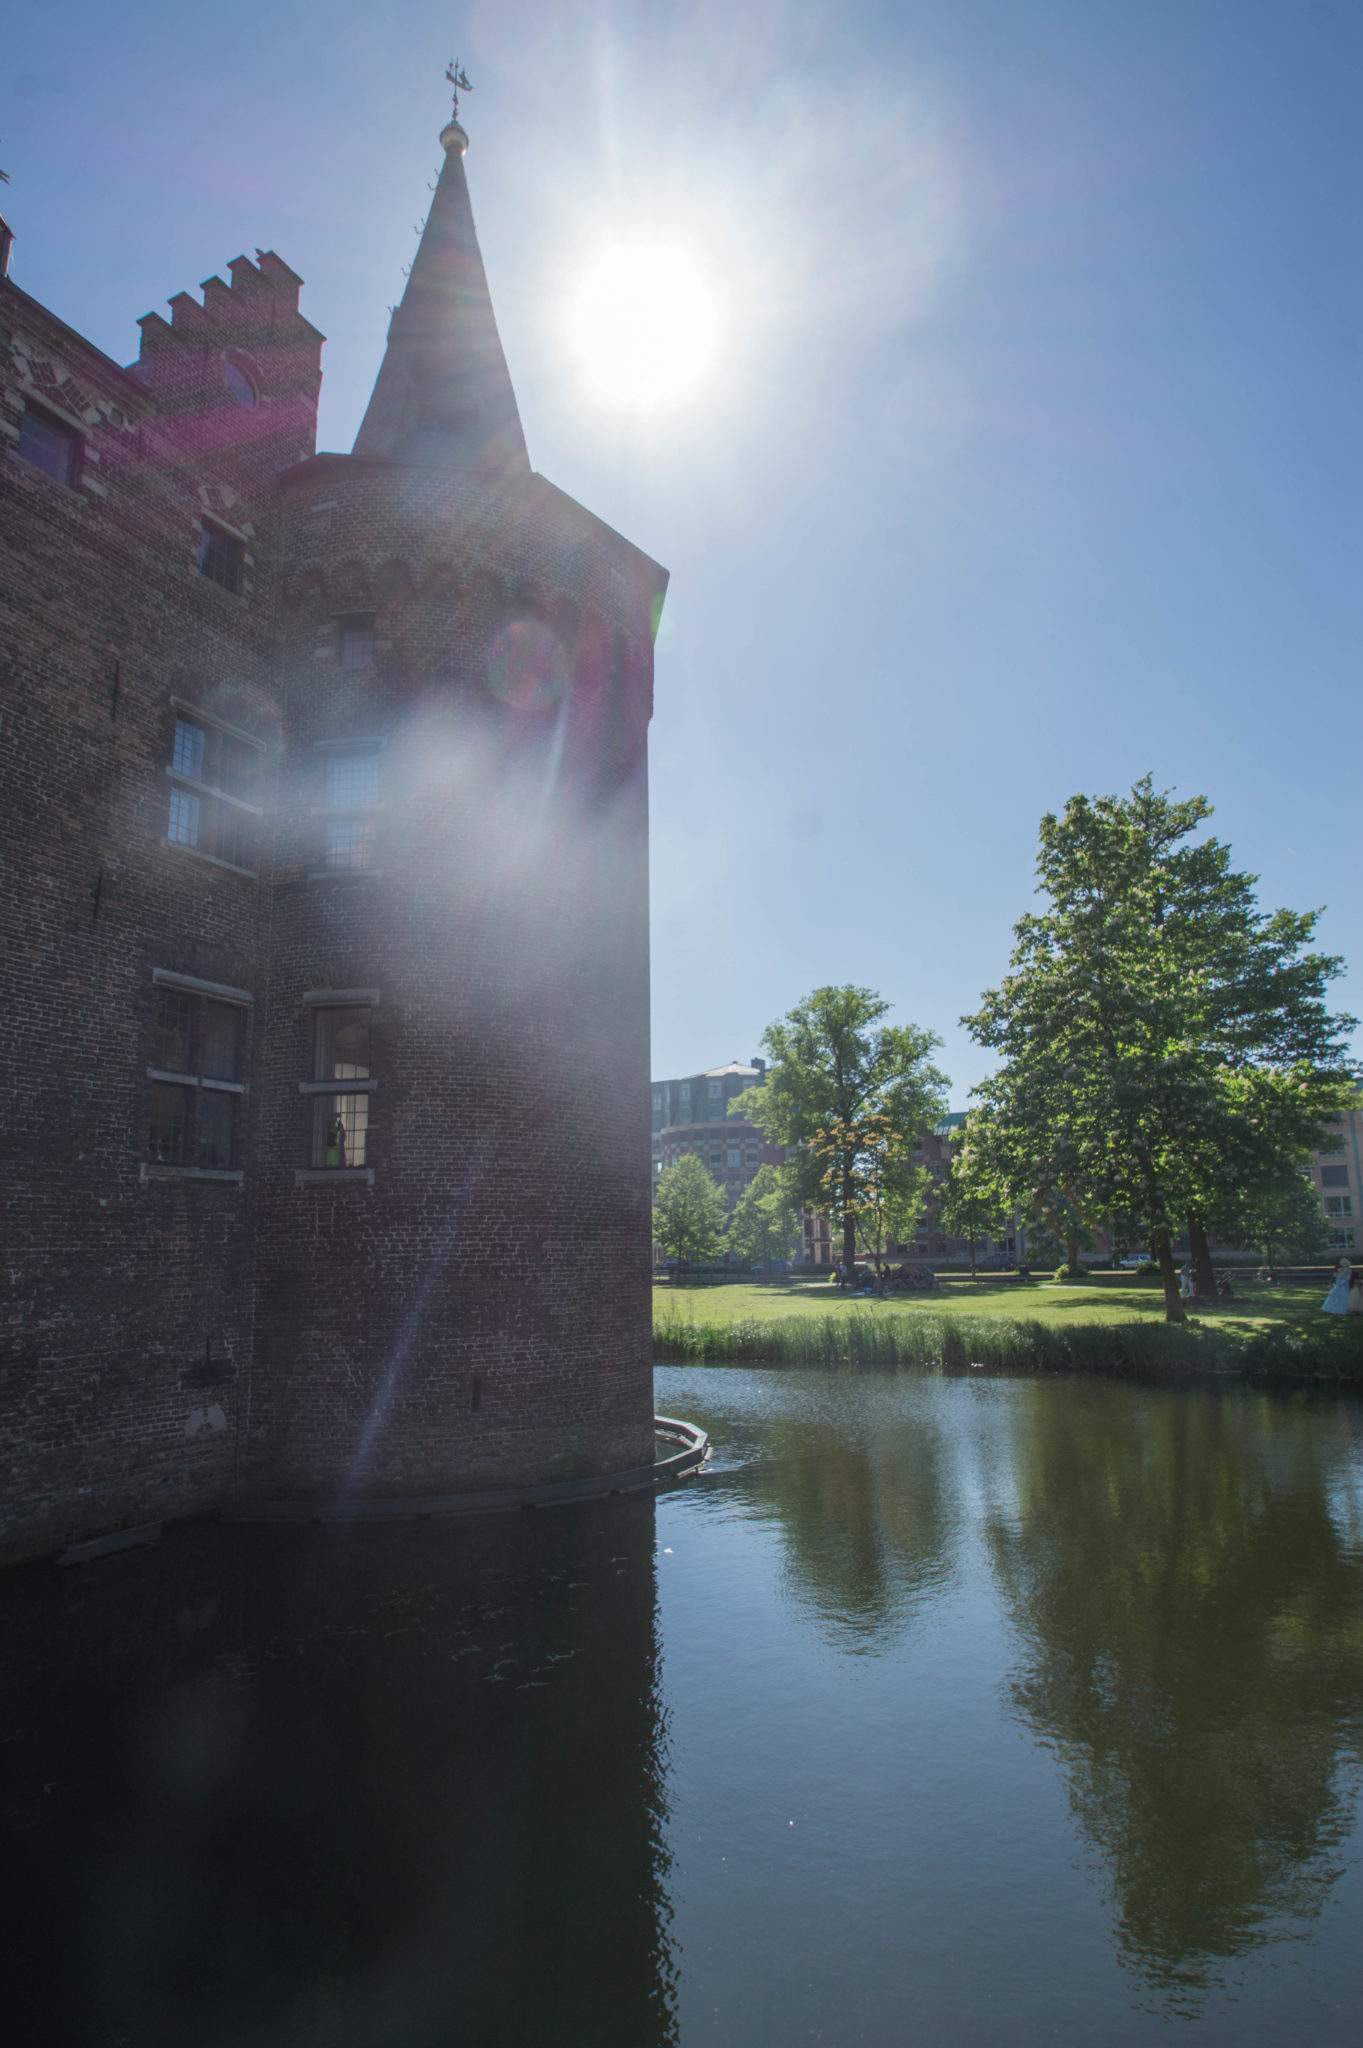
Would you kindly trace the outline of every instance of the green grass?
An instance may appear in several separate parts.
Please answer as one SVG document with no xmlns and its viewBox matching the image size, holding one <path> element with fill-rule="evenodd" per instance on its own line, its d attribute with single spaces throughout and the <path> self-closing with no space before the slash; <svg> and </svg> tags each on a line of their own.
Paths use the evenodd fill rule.
<svg viewBox="0 0 1363 2048">
<path fill-rule="evenodd" d="M 1049 1285 L 1002 1276 L 976 1282 L 948 1277 L 934 1294 L 881 1301 L 843 1297 L 825 1283 L 799 1280 L 771 1286 L 742 1283 L 690 1288 L 659 1284 L 654 1291 L 655 1357 L 664 1361 L 822 1366 L 851 1365 L 1106 1372 L 1197 1371 L 1363 1379 L 1363 1322 L 1323 1316 L 1320 1307 L 1327 1283 L 1263 1287 L 1245 1282 L 1236 1301 L 1199 1308 L 1184 1327 L 1164 1325 L 1161 1289 L 1117 1273 L 1092 1276 L 1090 1282 Z"/>
</svg>

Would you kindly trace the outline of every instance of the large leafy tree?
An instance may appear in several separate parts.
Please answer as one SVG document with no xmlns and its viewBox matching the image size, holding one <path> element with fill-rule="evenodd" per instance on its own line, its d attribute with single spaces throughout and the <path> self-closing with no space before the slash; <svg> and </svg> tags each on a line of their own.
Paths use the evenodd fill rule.
<svg viewBox="0 0 1363 2048">
<path fill-rule="evenodd" d="M 1221 842 L 1193 836 L 1211 810 L 1201 796 L 1178 803 L 1145 777 L 1126 798 L 1074 796 L 1061 816 L 1043 818 L 1037 876 L 1048 908 L 1018 921 L 1009 975 L 966 1023 L 979 1042 L 1004 1054 L 1001 1069 L 982 1087 L 981 1145 L 1000 1184 L 1020 1203 L 1058 1194 L 1079 1213 L 1134 1219 L 1147 1230 L 1163 1276 L 1167 1317 L 1183 1320 L 1170 1239 L 1182 1222 L 1203 1232 L 1225 1190 L 1279 1180 L 1287 1164 L 1321 1141 L 1321 1127 L 1348 1089 L 1343 1045 L 1354 1020 L 1328 1014 L 1323 990 L 1341 963 L 1310 949 L 1317 914 L 1259 910 L 1252 876 L 1236 873 Z"/>
<path fill-rule="evenodd" d="M 969 1118 L 964 1135 L 957 1141 L 935 1194 L 934 1207 L 938 1222 L 948 1233 L 968 1239 L 972 1278 L 977 1273 L 976 1246 L 980 1239 L 1003 1236 L 1014 1208 L 996 1177 L 990 1174 L 972 1151 Z"/>
<path fill-rule="evenodd" d="M 870 989 L 850 985 L 821 987 L 764 1032 L 762 1042 L 770 1063 L 765 1083 L 731 1099 L 729 1113 L 748 1117 L 772 1140 L 792 1149 L 783 1173 L 792 1196 L 811 1205 L 824 1206 L 832 1184 L 842 1225 L 844 1260 L 849 1269 L 855 1264 L 857 1237 L 857 1163 L 866 1117 L 885 1115 L 894 1134 L 911 1144 L 944 1113 L 946 1079 L 929 1061 L 941 1040 L 920 1027 L 882 1024 L 890 1005 Z M 846 1138 L 834 1160 L 811 1150 L 817 1137 L 842 1129 Z"/>
<path fill-rule="evenodd" d="M 788 1255 L 799 1229 L 799 1213 L 777 1169 L 765 1164 L 740 1196 L 735 1206 L 729 1229 L 730 1250 L 756 1264 L 760 1262 L 769 1274 L 773 1264 Z"/>
<path fill-rule="evenodd" d="M 822 1164 L 821 1201 L 845 1230 L 850 1219 L 858 1244 L 875 1265 L 878 1283 L 883 1287 L 882 1262 L 887 1242 L 914 1234 L 923 1211 L 930 1181 L 927 1169 L 914 1163 L 912 1142 L 887 1109 L 873 1101 L 857 1120 L 836 1120 L 817 1132 L 809 1147 L 812 1161 Z"/>
<path fill-rule="evenodd" d="M 1315 1258 L 1327 1250 L 1328 1232 L 1314 1183 L 1298 1169 L 1288 1168 L 1279 1180 L 1263 1182 L 1238 1193 L 1215 1217 L 1218 1232 L 1234 1243 L 1242 1244 L 1260 1252 L 1271 1274 L 1280 1261 Z"/>
<path fill-rule="evenodd" d="M 654 1241 L 680 1262 L 692 1262 L 716 1256 L 723 1242 L 727 1219 L 724 1193 L 697 1156 L 689 1153 L 660 1175 L 655 1194 L 653 1228 Z"/>
</svg>

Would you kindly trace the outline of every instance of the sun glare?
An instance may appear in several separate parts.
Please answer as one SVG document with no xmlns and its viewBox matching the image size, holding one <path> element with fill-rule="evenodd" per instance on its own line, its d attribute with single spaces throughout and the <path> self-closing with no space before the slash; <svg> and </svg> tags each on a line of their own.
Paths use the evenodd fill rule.
<svg viewBox="0 0 1363 2048">
<path fill-rule="evenodd" d="M 677 409 L 700 394 L 716 375 L 724 336 L 723 308 L 711 278 L 688 249 L 642 237 L 612 244 L 587 263 L 569 305 L 568 334 L 583 380 L 595 398 L 618 409 L 653 415 Z"/>
</svg>

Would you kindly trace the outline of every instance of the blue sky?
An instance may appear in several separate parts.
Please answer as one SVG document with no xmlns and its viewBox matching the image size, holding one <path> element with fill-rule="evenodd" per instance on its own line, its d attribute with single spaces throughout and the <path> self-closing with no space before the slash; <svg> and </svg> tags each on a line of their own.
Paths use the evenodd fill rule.
<svg viewBox="0 0 1363 2048">
<path fill-rule="evenodd" d="M 942 1035 L 956 1104 L 985 1067 L 956 1020 L 1004 970 L 1013 920 L 1030 904 L 1037 818 L 1075 792 L 1123 789 L 1141 775 L 1215 802 L 1215 824 L 1272 905 L 1325 906 L 1324 944 L 1357 960 L 1363 881 L 1361 655 L 1363 6 L 1353 0 L 922 0 L 922 4 L 428 4 L 240 0 L 231 12 L 84 0 L 13 0 L 0 117 L 16 281 L 122 361 L 136 355 L 135 318 L 258 246 L 274 248 L 307 279 L 303 308 L 327 336 L 320 446 L 351 445 L 438 162 L 448 57 L 468 64 L 469 182 L 534 465 L 666 563 L 674 578 L 660 643 L 653 743 L 654 1073 L 670 1075 L 754 1053 L 763 1026 L 820 982 L 858 980 Z M 682 413 L 624 424 L 581 387 L 562 338 L 573 276 L 623 220 L 699 250 L 728 306 L 729 338 L 715 382 Z M 1363 1010 L 1363 976 L 1336 984 L 1340 1005 Z"/>
</svg>

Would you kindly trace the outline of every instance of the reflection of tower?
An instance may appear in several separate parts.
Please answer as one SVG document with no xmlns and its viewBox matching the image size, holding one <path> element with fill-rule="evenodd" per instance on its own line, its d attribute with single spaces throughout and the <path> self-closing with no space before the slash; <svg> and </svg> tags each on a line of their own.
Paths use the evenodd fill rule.
<svg viewBox="0 0 1363 2048">
<path fill-rule="evenodd" d="M 651 690 L 651 635 L 666 578 L 654 563 L 531 470 L 472 223 L 459 123 L 448 124 L 441 177 L 353 454 L 316 456 L 287 474 L 279 690 L 290 734 L 277 839 L 263 1089 L 272 1154 L 262 1183 L 258 1341 L 242 1470 L 251 1492 L 442 1492 L 612 1471 L 652 1460 L 648 1277 L 646 828 L 644 754 Z"/>
<path fill-rule="evenodd" d="M 0 1886 L 0 1958 L 14 2038 L 26 2040 L 324 2041 L 345 2048 L 376 2043 L 616 2043 L 661 2048 L 675 2039 L 667 1932 L 651 1499 L 642 1498 L 572 1511 L 342 1532 L 273 1531 L 265 1544 L 207 1524 L 129 1559 L 84 1598 L 49 1572 L 0 1579 L 0 1618 L 11 1653 L 0 1687 L 0 1805 L 8 1853 Z"/>
</svg>

